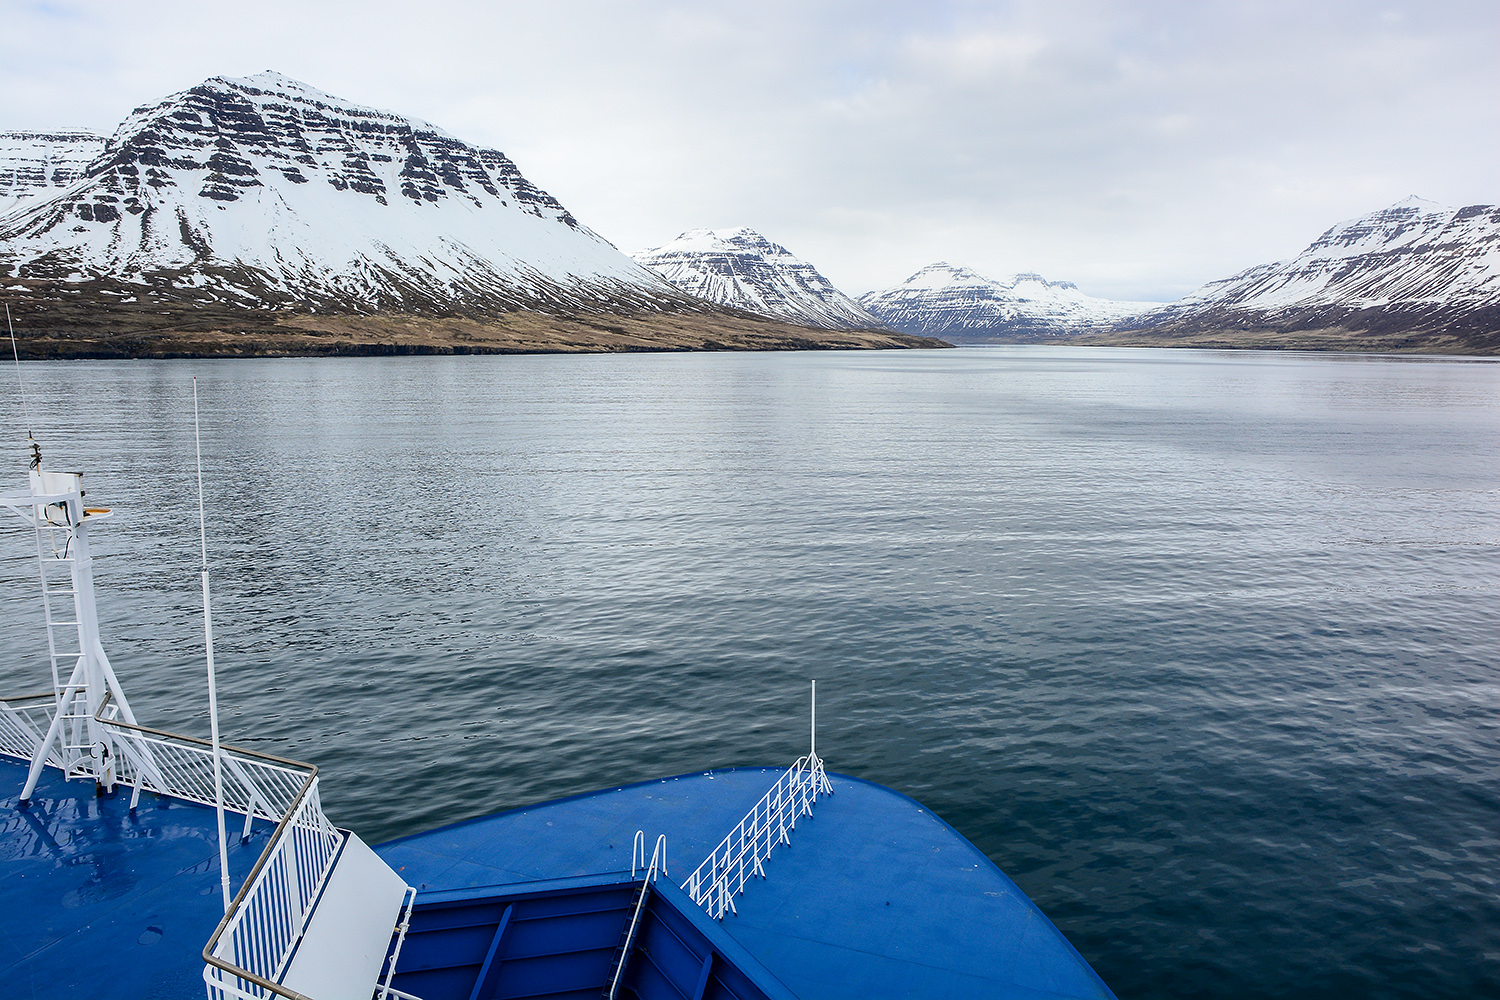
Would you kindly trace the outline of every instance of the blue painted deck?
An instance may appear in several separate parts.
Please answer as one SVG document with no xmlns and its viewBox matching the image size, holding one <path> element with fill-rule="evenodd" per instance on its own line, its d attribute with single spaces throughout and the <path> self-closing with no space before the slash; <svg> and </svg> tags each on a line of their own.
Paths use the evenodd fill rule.
<svg viewBox="0 0 1500 1000">
<path fill-rule="evenodd" d="M 719 926 L 795 996 L 836 998 L 950 997 L 1001 998 L 1112 997 L 1104 984 L 1055 927 L 1005 875 L 952 828 L 907 796 L 851 777 L 829 775 L 836 794 L 819 801 L 812 817 L 799 822 L 790 847 L 778 847 L 766 865 L 767 879 L 751 882 Z M 618 788 L 478 819 L 377 846 L 376 851 L 411 884 L 433 892 L 572 877 L 627 868 L 633 835 L 667 833 L 671 879 L 679 883 L 769 788 L 779 771 L 754 768 L 689 775 Z"/>
<path fill-rule="evenodd" d="M 801 997 L 1109 998 L 1110 992 L 1044 915 L 979 850 L 919 804 L 900 794 L 853 778 L 829 775 L 836 794 L 822 800 L 766 864 L 768 879 L 752 881 L 718 928 L 791 994 Z M 98 994 L 100 970 L 108 970 L 110 1000 L 198 998 L 203 995 L 201 949 L 221 915 L 214 813 L 210 808 L 145 795 L 136 814 L 128 811 L 129 790 L 98 799 L 90 782 L 63 782 L 55 768 L 46 771 L 28 812 L 16 809 L 26 766 L 0 756 L 0 977 L 10 998 Z M 668 834 L 670 879 L 679 883 L 772 784 L 779 770 L 752 768 L 688 775 L 594 793 L 474 820 L 380 845 L 375 850 L 410 883 L 432 893 L 628 870 L 633 833 Z M 230 856 L 236 888 L 265 846 L 270 824 L 260 823 L 244 846 L 233 823 Z"/>
<path fill-rule="evenodd" d="M 97 799 L 91 781 L 64 782 L 58 770 L 47 767 L 27 812 L 16 809 L 27 771 L 25 764 L 0 755 L 0 978 L 6 998 L 108 997 L 112 1000 L 200 1000 L 205 995 L 201 950 L 223 913 L 219 884 L 216 820 L 213 809 L 145 794 L 135 814 L 129 812 L 130 789 Z M 271 825 L 258 822 L 247 845 L 237 839 L 244 818 L 230 817 L 230 856 L 233 885 L 237 888 L 264 848 Z"/>
</svg>

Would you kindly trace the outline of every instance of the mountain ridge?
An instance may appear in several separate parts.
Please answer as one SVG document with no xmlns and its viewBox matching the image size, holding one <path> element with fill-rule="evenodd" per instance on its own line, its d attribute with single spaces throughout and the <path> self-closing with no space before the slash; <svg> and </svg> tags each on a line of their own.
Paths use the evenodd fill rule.
<svg viewBox="0 0 1500 1000">
<path fill-rule="evenodd" d="M 702 328 L 762 321 L 789 325 L 770 339 L 792 344 L 806 338 L 789 330 L 856 331 L 884 327 L 915 337 L 945 337 L 966 343 L 1053 342 L 1500 352 L 1500 206 L 1446 207 L 1415 197 L 1330 227 L 1299 254 L 1218 279 L 1173 304 L 1121 302 L 1084 295 L 1075 284 L 1027 272 L 999 281 L 946 261 L 926 266 L 900 285 L 851 299 L 812 266 L 751 229 L 693 230 L 633 260 L 580 222 L 500 151 L 470 145 L 428 122 L 346 101 L 269 70 L 249 77 L 218 77 L 134 110 L 108 140 L 85 130 L 0 133 L 0 280 L 18 309 L 43 327 L 92 322 L 87 311 L 62 305 L 87 302 L 141 335 L 199 330 L 210 313 L 219 327 L 267 327 L 266 314 L 465 317 L 499 328 L 517 311 L 559 317 L 697 314 Z"/>
<path fill-rule="evenodd" d="M 674 286 L 697 297 L 767 317 L 829 329 L 868 329 L 881 325 L 811 265 L 749 227 L 731 229 L 692 229 L 660 247 L 635 254 L 634 259 L 657 273 Z"/>
<path fill-rule="evenodd" d="M 925 266 L 894 288 L 867 292 L 858 302 L 885 327 L 909 333 L 971 343 L 990 343 L 1048 341 L 1110 326 L 1121 320 L 1154 307 L 1155 303 L 1120 302 L 1084 295 L 1072 281 L 1050 281 L 1033 272 L 1016 273 L 1008 282 L 988 278 L 969 268 L 942 261 Z"/>
<path fill-rule="evenodd" d="M 341 100 L 269 70 L 246 78 L 217 77 L 132 112 L 77 181 L 52 198 L 28 203 L 0 219 L 0 271 L 16 277 L 67 280 L 108 276 L 159 285 L 188 285 L 252 307 L 491 313 L 517 308 L 556 310 L 693 308 L 692 302 L 585 227 L 498 151 L 471 146 L 428 123 Z"/>
<path fill-rule="evenodd" d="M 47 132 L 17 131 L 0 132 L 0 216 L 6 215 L 22 205 L 55 193 L 80 179 L 89 163 L 104 150 L 106 138 L 86 129 L 58 129 Z"/>
<path fill-rule="evenodd" d="M 1453 208 L 1412 196 L 1385 208 L 1334 224 L 1298 254 L 1286 260 L 1260 264 L 1205 285 L 1187 297 L 1122 323 L 1104 341 L 1233 346 L 1252 340 L 1271 346 L 1324 349 L 1343 340 L 1346 349 L 1468 351 L 1500 354 L 1500 205 L 1475 205 Z"/>
<path fill-rule="evenodd" d="M 675 350 L 755 350 L 944 347 L 940 342 L 885 332 L 822 331 L 760 317 L 684 294 L 583 225 L 500 151 L 466 144 L 431 123 L 346 101 L 270 70 L 250 77 L 217 77 L 136 109 L 95 152 L 64 155 L 40 133 L 17 133 L 9 161 L 22 195 L 0 219 L 0 287 L 15 315 L 23 357 L 128 357 Z"/>
</svg>

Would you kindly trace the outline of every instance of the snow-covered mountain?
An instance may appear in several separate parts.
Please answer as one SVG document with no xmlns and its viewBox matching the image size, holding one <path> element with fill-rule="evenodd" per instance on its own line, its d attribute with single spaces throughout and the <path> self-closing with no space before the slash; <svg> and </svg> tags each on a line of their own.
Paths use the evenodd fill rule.
<svg viewBox="0 0 1500 1000">
<path fill-rule="evenodd" d="M 0 132 L 0 216 L 27 202 L 57 192 L 80 178 L 91 160 L 104 151 L 104 136 L 78 129 L 62 129 L 55 132 Z"/>
<path fill-rule="evenodd" d="M 941 262 L 928 265 L 895 288 L 865 293 L 858 302 L 885 327 L 905 332 L 969 342 L 1029 340 L 1071 335 L 1107 326 L 1156 307 L 1157 303 L 1122 302 L 1086 296 L 1072 282 L 1050 282 L 1035 273 L 1016 274 L 1009 282 L 990 279 L 964 267 Z"/>
<path fill-rule="evenodd" d="M 1208 285 L 1179 301 L 1155 311 L 1129 326 L 1192 325 L 1293 330 L 1342 327 L 1379 330 L 1461 328 L 1475 324 L 1500 329 L 1500 206 L 1478 205 L 1454 209 L 1412 196 L 1386 209 L 1333 226 L 1294 259 L 1256 266 Z"/>
<path fill-rule="evenodd" d="M 686 304 L 680 293 L 583 226 L 499 151 L 471 146 L 425 122 L 349 103 L 272 71 L 241 79 L 216 78 L 132 113 L 77 180 L 52 198 L 27 201 L 0 219 L 0 273 L 26 278 L 78 280 L 109 278 L 167 288 L 193 287 L 197 296 L 248 305 L 299 306 L 317 309 L 479 313 L 511 309 L 639 311 Z"/>
<path fill-rule="evenodd" d="M 655 271 L 679 289 L 697 297 L 764 316 L 810 326 L 835 329 L 866 329 L 881 325 L 848 296 L 841 292 L 812 266 L 750 228 L 726 230 L 695 229 L 685 233 L 661 247 L 636 254 L 634 259 Z"/>
</svg>

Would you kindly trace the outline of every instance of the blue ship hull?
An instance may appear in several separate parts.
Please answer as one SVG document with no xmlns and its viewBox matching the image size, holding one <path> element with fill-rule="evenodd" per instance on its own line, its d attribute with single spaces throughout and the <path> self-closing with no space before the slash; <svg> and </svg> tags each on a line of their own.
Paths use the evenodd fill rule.
<svg viewBox="0 0 1500 1000">
<path fill-rule="evenodd" d="M 909 797 L 858 779 L 830 774 L 833 789 L 735 900 L 736 911 L 715 922 L 676 885 L 761 796 L 781 770 L 752 768 L 688 775 L 602 791 L 477 819 L 379 845 L 376 853 L 419 892 L 393 985 L 426 1000 L 460 997 L 599 996 L 614 966 L 640 881 L 629 873 L 634 831 L 668 834 L 668 873 L 655 884 L 622 976 L 619 996 L 831 997 L 1109 998 L 1113 995 L 1055 927 L 1005 875 L 952 828 Z M 97 797 L 89 782 L 65 782 L 50 768 L 28 811 L 16 809 L 25 765 L 0 758 L 0 886 L 6 928 L 0 935 L 0 977 L 12 997 L 202 998 L 202 947 L 221 915 L 214 813 L 210 808 L 150 794 L 131 813 L 128 793 Z M 234 881 L 243 880 L 270 832 L 259 820 L 244 844 L 232 830 L 230 858 Z"/>
</svg>

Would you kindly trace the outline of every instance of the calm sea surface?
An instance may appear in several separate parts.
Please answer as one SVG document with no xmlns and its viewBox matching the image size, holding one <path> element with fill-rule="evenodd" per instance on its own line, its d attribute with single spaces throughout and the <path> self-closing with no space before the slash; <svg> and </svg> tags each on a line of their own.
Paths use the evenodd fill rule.
<svg viewBox="0 0 1500 1000">
<path fill-rule="evenodd" d="M 53 469 L 86 469 L 90 499 L 118 511 L 94 536 L 105 643 L 143 722 L 204 733 L 190 376 L 198 375 L 226 738 L 319 763 L 328 812 L 372 842 L 462 818 L 608 785 L 719 766 L 789 762 L 805 749 L 807 679 L 819 679 L 819 749 L 833 770 L 872 779 L 921 799 L 983 849 L 1049 914 L 1120 996 L 1465 997 L 1500 995 L 1500 364 L 1458 360 L 1175 351 L 1021 348 L 923 352 L 24 364 L 32 417 Z M 46 670 L 25 535 L 0 534 L 1 609 L 0 686 L 12 692 L 43 687 Z M 23 488 L 23 417 L 8 369 L 1 407 L 7 491 Z"/>
</svg>

